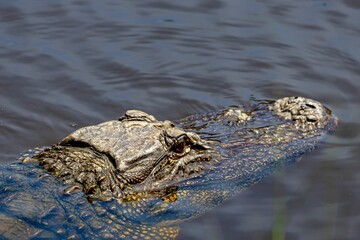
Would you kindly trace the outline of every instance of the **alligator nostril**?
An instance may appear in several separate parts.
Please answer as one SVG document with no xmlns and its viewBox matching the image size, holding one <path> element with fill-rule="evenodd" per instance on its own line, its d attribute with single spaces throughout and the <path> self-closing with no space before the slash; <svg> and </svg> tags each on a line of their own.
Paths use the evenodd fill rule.
<svg viewBox="0 0 360 240">
<path fill-rule="evenodd" d="M 314 109 L 317 108 L 313 105 L 309 104 L 304 104 L 307 106 Z"/>
</svg>

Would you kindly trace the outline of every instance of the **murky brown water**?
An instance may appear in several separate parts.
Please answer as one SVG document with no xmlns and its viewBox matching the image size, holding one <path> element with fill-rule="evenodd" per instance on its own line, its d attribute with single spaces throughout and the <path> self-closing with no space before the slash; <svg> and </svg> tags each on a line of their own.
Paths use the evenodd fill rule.
<svg viewBox="0 0 360 240">
<path fill-rule="evenodd" d="M 305 157 L 302 161 L 271 177 L 199 219 L 183 224 L 180 239 L 357 239 L 360 235 L 360 133 L 360 2 L 356 0 L 260 1 L 232 0 L 174 1 L 47 1 L 0 1 L 0 162 L 13 162 L 24 149 L 55 143 L 76 128 L 119 117 L 127 109 L 140 109 L 151 113 L 160 119 L 174 119 L 197 113 L 246 102 L 250 99 L 273 99 L 289 95 L 299 95 L 319 100 L 332 109 L 341 121 L 338 131 L 316 151 Z"/>
</svg>

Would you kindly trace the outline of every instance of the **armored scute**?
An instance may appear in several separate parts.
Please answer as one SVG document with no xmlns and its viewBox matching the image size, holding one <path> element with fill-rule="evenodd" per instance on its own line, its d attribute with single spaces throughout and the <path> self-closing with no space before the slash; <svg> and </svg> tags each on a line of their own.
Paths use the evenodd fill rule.
<svg viewBox="0 0 360 240">
<path fill-rule="evenodd" d="M 325 136 L 334 131 L 338 120 L 329 110 L 316 101 L 300 97 L 290 97 L 272 101 L 264 101 L 239 107 L 232 107 L 217 112 L 195 115 L 176 121 L 160 121 L 147 113 L 137 110 L 129 110 L 120 119 L 82 128 L 72 133 L 54 146 L 39 150 L 33 150 L 23 156 L 19 163 L 1 167 L 0 178 L 0 238 L 10 239 L 29 238 L 64 239 L 97 239 L 101 238 L 162 239 L 175 238 L 179 230 L 177 226 L 180 222 L 194 217 L 218 205 L 241 190 L 254 184 L 273 171 L 297 159 L 314 148 Z"/>
</svg>

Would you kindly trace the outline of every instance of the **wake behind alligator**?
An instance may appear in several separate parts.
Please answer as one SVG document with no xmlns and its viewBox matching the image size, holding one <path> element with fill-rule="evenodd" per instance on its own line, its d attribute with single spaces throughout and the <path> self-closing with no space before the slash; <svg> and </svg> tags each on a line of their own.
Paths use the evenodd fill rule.
<svg viewBox="0 0 360 240">
<path fill-rule="evenodd" d="M 0 237 L 6 239 L 97 239 L 101 238 L 148 239 L 171 239 L 177 237 L 179 230 L 178 224 L 184 221 L 195 217 L 213 208 L 257 182 L 275 170 L 287 165 L 311 150 L 330 133 L 334 132 L 338 121 L 331 111 L 316 101 L 300 97 L 290 97 L 272 101 L 264 101 L 237 107 L 231 107 L 217 112 L 195 115 L 176 121 L 158 121 L 153 116 L 138 110 L 129 110 L 119 119 L 79 129 L 52 147 L 29 151 L 17 163 L 0 167 Z"/>
</svg>

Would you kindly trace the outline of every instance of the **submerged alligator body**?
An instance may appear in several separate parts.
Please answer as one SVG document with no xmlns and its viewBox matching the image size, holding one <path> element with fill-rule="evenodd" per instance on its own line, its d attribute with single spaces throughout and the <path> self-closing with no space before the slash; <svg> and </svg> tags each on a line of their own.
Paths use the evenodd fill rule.
<svg viewBox="0 0 360 240">
<path fill-rule="evenodd" d="M 101 238 L 150 239 L 171 239 L 177 236 L 179 229 L 177 225 L 181 222 L 199 215 L 213 208 L 242 190 L 254 184 L 273 171 L 284 166 L 310 151 L 327 135 L 335 130 L 337 118 L 326 108 L 316 101 L 300 97 L 291 97 L 272 101 L 265 101 L 238 107 L 231 107 L 218 112 L 194 115 L 174 122 L 156 120 L 152 115 L 136 110 L 130 110 L 120 119 L 82 128 L 72 133 L 60 142 L 52 147 L 31 151 L 22 158 L 20 162 L 0 167 L 0 239 L 97 239 Z"/>
</svg>

